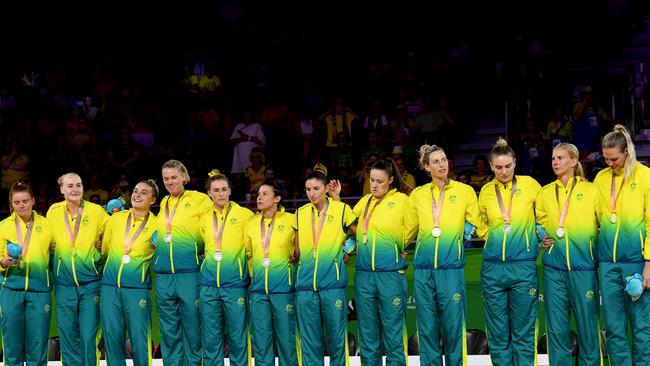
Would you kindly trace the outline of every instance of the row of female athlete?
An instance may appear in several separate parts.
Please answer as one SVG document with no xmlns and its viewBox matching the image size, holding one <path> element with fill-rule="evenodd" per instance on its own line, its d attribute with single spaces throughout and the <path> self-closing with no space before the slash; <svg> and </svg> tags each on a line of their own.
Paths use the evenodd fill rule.
<svg viewBox="0 0 650 366">
<path fill-rule="evenodd" d="M 329 351 L 331 365 L 348 365 L 346 287 L 349 238 L 356 239 L 356 274 L 354 280 L 362 365 L 380 365 L 384 348 L 388 365 L 406 365 L 406 245 L 415 239 L 414 286 L 421 365 L 442 365 L 441 337 L 447 365 L 466 365 L 464 256 L 463 239 L 475 231 L 485 240 L 481 281 L 491 358 L 494 365 L 536 365 L 538 282 L 536 262 L 541 240 L 549 357 L 552 365 L 571 365 L 570 316 L 574 316 L 578 336 L 580 365 L 600 365 L 603 357 L 600 346 L 599 305 L 602 300 L 610 362 L 615 365 L 650 365 L 650 297 L 646 294 L 632 298 L 624 290 L 627 278 L 639 273 L 646 289 L 650 284 L 650 243 L 647 234 L 650 221 L 650 170 L 636 161 L 634 145 L 624 127 L 618 126 L 603 138 L 602 151 L 608 166 L 592 182 L 585 181 L 575 146 L 561 143 L 553 150 L 552 164 L 558 180 L 542 188 L 531 176 L 515 176 L 515 153 L 500 139 L 490 152 L 490 164 L 496 178 L 483 187 L 478 198 L 470 186 L 447 179 L 448 165 L 443 149 L 425 144 L 420 150 L 420 166 L 431 175 L 431 183 L 409 190 L 391 159 L 376 162 L 370 171 L 371 191 L 352 208 L 339 201 L 340 186 L 317 169 L 306 178 L 305 189 L 310 202 L 291 214 L 283 210 L 280 187 L 270 180 L 259 187 L 257 214 L 229 200 L 231 189 L 227 176 L 211 171 L 205 193 L 183 189 L 189 175 L 182 163 L 171 159 L 162 166 L 162 179 L 168 194 L 161 201 L 157 217 L 149 211 L 159 195 L 153 180 L 141 181 L 134 187 L 129 210 L 108 215 L 103 208 L 82 199 L 83 185 L 78 174 L 67 173 L 58 180 L 64 200 L 51 206 L 45 218 L 33 212 L 34 196 L 28 184 L 16 183 L 10 191 L 11 216 L 0 223 L 2 286 L 0 290 L 0 317 L 6 365 L 45 365 L 51 309 L 50 288 L 56 290 L 56 320 L 64 365 L 96 365 L 100 322 L 109 365 L 125 365 L 125 332 L 130 336 L 134 365 L 151 365 L 151 268 L 155 273 L 155 288 L 163 358 L 166 365 L 223 365 L 223 345 L 227 338 L 231 365 L 247 365 L 254 355 L 256 366 L 274 365 L 274 347 L 281 365 L 323 365 L 324 343 Z M 629 347 L 627 326 L 631 326 L 633 347 Z M 8 248 L 20 248 L 18 260 Z"/>
</svg>

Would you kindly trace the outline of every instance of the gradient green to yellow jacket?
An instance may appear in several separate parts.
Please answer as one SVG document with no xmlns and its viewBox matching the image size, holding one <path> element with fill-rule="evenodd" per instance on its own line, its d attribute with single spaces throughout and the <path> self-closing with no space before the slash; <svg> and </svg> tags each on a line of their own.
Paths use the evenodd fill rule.
<svg viewBox="0 0 650 366">
<path fill-rule="evenodd" d="M 2 285 L 13 290 L 22 291 L 49 292 L 51 288 L 50 272 L 49 270 L 50 254 L 53 249 L 52 232 L 49 224 L 44 217 L 34 211 L 34 219 L 30 242 L 27 251 L 22 259 L 24 266 L 12 266 L 6 269 L 0 267 L 0 272 L 3 278 Z M 6 245 L 8 240 L 14 243 L 20 243 L 16 229 L 16 219 L 21 227 L 21 233 L 24 239 L 29 225 L 23 221 L 14 212 L 10 216 L 0 222 L 0 258 L 6 257 L 7 253 Z"/>
<path fill-rule="evenodd" d="M 203 241 L 205 245 L 205 258 L 201 265 L 200 285 L 209 287 L 238 288 L 248 287 L 250 280 L 244 238 L 244 229 L 247 223 L 254 215 L 252 211 L 233 202 L 229 202 L 220 213 L 214 205 L 212 209 L 202 215 L 200 222 L 200 228 Z M 222 260 L 217 262 L 214 258 L 216 247 L 214 217 L 216 216 L 219 229 L 223 224 L 222 245 L 220 250 L 222 254 Z"/>
<path fill-rule="evenodd" d="M 107 222 L 102 244 L 102 254 L 106 259 L 102 280 L 103 285 L 124 288 L 151 289 L 152 283 L 150 269 L 155 248 L 151 242 L 151 238 L 156 226 L 156 216 L 150 212 L 145 226 L 135 240 L 129 253 L 130 263 L 125 263 L 121 260 L 125 254 L 125 241 L 130 240 L 144 221 L 145 217 L 134 219 L 132 210 L 115 212 Z M 130 225 L 128 240 L 126 234 L 126 225 L 130 218 Z"/>
<path fill-rule="evenodd" d="M 435 227 L 432 209 L 432 197 L 439 205 L 440 189 L 437 185 L 430 183 L 418 187 L 412 191 L 409 197 L 409 205 L 405 217 L 405 227 L 407 243 L 416 237 L 416 244 L 414 256 L 414 268 L 433 269 L 448 269 L 463 268 L 465 264 L 464 245 L 464 225 L 466 221 L 478 228 L 484 224 L 480 219 L 476 194 L 471 186 L 451 180 L 444 187 L 444 196 L 442 204 L 439 226 L 441 234 L 438 238 L 434 237 L 432 231 Z"/>
<path fill-rule="evenodd" d="M 358 223 L 356 236 L 357 246 L 356 271 L 378 271 L 382 272 L 391 271 L 400 271 L 407 268 L 408 264 L 400 255 L 404 248 L 406 238 L 404 228 L 404 216 L 408 206 L 408 196 L 391 188 L 376 207 L 369 221 L 367 236 L 367 243 L 363 243 L 363 224 L 364 214 L 367 204 L 369 208 L 366 216 L 370 214 L 378 199 L 370 194 L 365 195 L 353 208 L 353 212 L 358 218 Z"/>
<path fill-rule="evenodd" d="M 343 258 L 343 243 L 346 239 L 348 228 L 358 219 L 347 204 L 327 198 L 328 204 L 327 212 L 320 213 L 311 202 L 299 208 L 296 214 L 300 254 L 296 286 L 297 290 L 317 291 L 335 288 L 346 288 L 348 276 Z M 321 213 L 325 215 L 321 232 L 317 245 L 314 245 L 314 235 L 319 229 Z"/>
<path fill-rule="evenodd" d="M 295 224 L 295 215 L 284 211 L 284 207 L 280 207 L 276 213 L 269 246 L 268 257 L 271 261 L 269 267 L 264 267 L 262 263 L 264 256 L 261 233 L 261 224 L 262 220 L 267 235 L 272 218 L 265 218 L 259 213 L 246 223 L 244 237 L 247 255 L 249 259 L 252 279 L 250 291 L 269 294 L 294 292 L 295 286 L 295 280 L 296 272 L 294 264 L 288 259 L 294 254 Z"/>
<path fill-rule="evenodd" d="M 600 262 L 620 262 L 625 263 L 642 262 L 650 259 L 650 240 L 647 235 L 650 231 L 650 168 L 638 163 L 634 166 L 631 176 L 624 180 L 623 171 L 615 175 L 615 186 L 618 197 L 616 207 L 617 220 L 611 223 L 610 218 L 612 211 L 610 205 L 610 199 L 612 179 L 612 168 L 607 168 L 598 173 L 594 181 L 600 195 L 602 208 L 601 210 L 598 258 Z"/>
<path fill-rule="evenodd" d="M 591 183 L 579 177 L 572 192 L 570 192 L 576 178 L 569 179 L 566 186 L 559 180 L 544 186 L 540 192 L 536 201 L 536 212 L 537 222 L 545 229 L 546 235 L 554 239 L 554 244 L 543 253 L 542 260 L 544 265 L 557 269 L 566 271 L 577 270 L 595 270 L 597 265 L 598 220 L 601 208 L 600 199 L 596 186 Z M 563 225 L 564 234 L 562 238 L 557 235 L 557 230 L 559 226 L 561 213 L 568 198 L 569 202 L 566 219 Z"/>
<path fill-rule="evenodd" d="M 174 198 L 167 195 L 161 201 L 156 224 L 157 236 L 156 249 L 153 261 L 153 270 L 157 273 L 170 274 L 199 272 L 199 256 L 203 253 L 204 247 L 199 223 L 202 215 L 210 211 L 213 204 L 211 199 L 205 194 L 197 191 L 187 190 L 178 198 Z M 165 213 L 167 206 L 170 214 L 177 207 L 172 220 L 171 227 L 172 241 L 167 244 L 164 239 L 167 229 Z"/>
<path fill-rule="evenodd" d="M 53 269 L 55 283 L 65 286 L 78 286 L 100 280 L 102 270 L 101 252 L 95 248 L 96 243 L 102 236 L 109 216 L 102 206 L 84 200 L 81 221 L 78 234 L 74 243 L 74 249 L 71 245 L 64 217 L 67 215 L 70 226 L 70 231 L 74 231 L 77 218 L 75 213 L 71 214 L 67 209 L 66 202 L 64 201 L 53 204 L 49 209 L 46 216 L 52 230 L 55 245 Z"/>
<path fill-rule="evenodd" d="M 512 202 L 510 216 L 511 233 L 507 234 L 503 231 L 505 224 L 497 197 L 495 187 L 499 190 L 506 211 L 510 205 L 513 181 L 503 184 L 495 178 L 482 187 L 478 200 L 480 214 L 483 224 L 477 234 L 485 240 L 483 260 L 490 262 L 535 261 L 538 253 L 538 246 L 536 236 L 535 202 L 541 187 L 537 181 L 531 177 L 517 175 L 516 180 L 516 190 L 512 196 Z"/>
</svg>

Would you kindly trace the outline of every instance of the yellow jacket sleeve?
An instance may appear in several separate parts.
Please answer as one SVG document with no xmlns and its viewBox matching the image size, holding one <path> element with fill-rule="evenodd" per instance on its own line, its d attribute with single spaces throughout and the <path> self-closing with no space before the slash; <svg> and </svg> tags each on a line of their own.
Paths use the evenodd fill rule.
<svg viewBox="0 0 650 366">
<path fill-rule="evenodd" d="M 112 236 L 113 236 L 112 229 L 113 224 L 110 224 L 115 220 L 109 220 L 109 224 L 107 222 L 103 230 L 104 232 L 102 240 L 101 253 L 101 257 L 106 257 L 108 255 L 110 244 L 111 246 Z"/>
<path fill-rule="evenodd" d="M 540 226 L 545 227 L 547 220 L 547 216 L 546 209 L 543 203 L 544 201 L 543 195 L 543 191 L 542 189 L 539 193 L 538 191 L 537 197 L 535 203 L 535 213 L 537 224 L 542 225 Z"/>
<path fill-rule="evenodd" d="M 478 216 L 479 214 L 478 221 L 479 225 L 476 225 L 477 227 L 476 233 L 479 238 L 483 240 L 487 240 L 488 228 L 488 221 L 485 196 L 479 194 L 478 201 Z"/>
<path fill-rule="evenodd" d="M 479 232 L 487 231 L 486 225 L 481 217 L 481 214 L 479 209 L 478 200 L 476 195 L 473 189 L 468 189 L 468 202 L 466 211 L 465 216 L 465 220 L 476 227 L 477 236 Z"/>
<path fill-rule="evenodd" d="M 646 235 L 644 243 L 643 256 L 646 261 L 650 261 L 650 183 L 648 183 L 648 179 L 650 179 L 650 175 L 649 173 L 645 180 L 646 184 L 646 187 L 644 207 L 644 215 Z"/>
<path fill-rule="evenodd" d="M 414 196 L 412 195 L 408 198 L 407 207 L 405 208 L 404 221 L 404 245 L 405 249 L 411 241 L 416 237 L 419 226 L 419 219 L 417 215 L 416 204 L 414 201 Z"/>
</svg>

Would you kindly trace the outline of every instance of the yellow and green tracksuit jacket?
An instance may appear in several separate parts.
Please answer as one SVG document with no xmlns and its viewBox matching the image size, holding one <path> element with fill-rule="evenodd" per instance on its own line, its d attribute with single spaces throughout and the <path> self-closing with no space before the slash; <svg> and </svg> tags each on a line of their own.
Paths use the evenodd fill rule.
<svg viewBox="0 0 650 366">
<path fill-rule="evenodd" d="M 161 200 L 156 226 L 157 234 L 156 249 L 153 261 L 153 270 L 157 273 L 169 274 L 199 272 L 200 256 L 203 252 L 204 248 L 199 222 L 202 215 L 210 210 L 213 205 L 212 200 L 205 194 L 197 191 L 187 190 L 178 198 L 173 198 L 168 195 Z M 165 207 L 168 202 L 170 216 L 178 201 L 178 205 L 172 221 L 172 243 L 167 243 L 163 240 L 167 231 L 165 217 Z"/>
<path fill-rule="evenodd" d="M 566 186 L 559 180 L 544 186 L 540 192 L 535 204 L 537 221 L 546 231 L 546 235 L 552 238 L 555 243 L 543 253 L 542 260 L 544 265 L 557 269 L 567 271 L 595 270 L 597 266 L 597 257 L 598 219 L 601 215 L 601 206 L 600 199 L 596 185 L 579 177 L 571 194 L 571 188 L 576 178 L 571 178 Z M 570 200 L 564 227 L 564 236 L 560 238 L 557 234 L 561 212 L 564 208 L 567 199 Z M 556 186 L 558 194 L 556 197 Z"/>
<path fill-rule="evenodd" d="M 505 184 L 499 182 L 496 178 L 482 187 L 478 200 L 480 215 L 483 223 L 477 232 L 479 236 L 486 240 L 482 260 L 490 262 L 533 261 L 537 259 L 538 247 L 536 235 L 535 202 L 541 187 L 538 182 L 528 176 L 516 176 L 516 190 L 514 194 L 510 216 L 510 223 L 512 230 L 510 234 L 504 234 L 504 222 L 496 194 L 495 186 L 499 189 L 505 209 L 509 207 L 511 195 L 512 181 Z"/>
<path fill-rule="evenodd" d="M 72 214 L 68 212 L 65 200 L 54 204 L 49 209 L 46 216 L 52 230 L 56 247 L 54 252 L 53 267 L 55 284 L 66 286 L 77 286 L 101 280 L 102 262 L 101 254 L 95 247 L 96 243 L 102 236 L 109 217 L 104 208 L 96 204 L 83 200 L 83 206 L 82 218 L 74 217 L 77 213 Z M 76 220 L 81 219 L 78 235 L 74 244 L 74 254 L 70 243 L 64 219 L 64 215 L 68 216 L 71 232 L 74 232 Z"/>
<path fill-rule="evenodd" d="M 357 248 L 356 271 L 377 271 L 381 272 L 396 271 L 402 271 L 408 267 L 408 263 L 401 258 L 400 254 L 404 249 L 405 238 L 404 223 L 404 216 L 408 206 L 408 196 L 392 188 L 377 206 L 370 220 L 367 234 L 368 242 L 364 244 L 362 240 L 363 234 L 363 219 L 366 206 L 369 200 L 368 216 L 378 200 L 370 194 L 366 195 L 357 203 L 353 209 L 354 214 L 358 217 L 357 234 Z"/>
<path fill-rule="evenodd" d="M 214 207 L 202 216 L 200 222 L 200 228 L 205 248 L 205 258 L 201 265 L 200 285 L 208 287 L 239 288 L 248 287 L 250 280 L 244 240 L 244 229 L 247 223 L 254 215 L 250 210 L 232 201 L 228 203 L 230 210 L 225 218 L 228 207 L 225 207 L 221 213 Z M 222 258 L 220 262 L 215 261 L 214 256 L 216 249 L 213 218 L 216 213 L 219 229 L 225 223 L 222 236 Z"/>
<path fill-rule="evenodd" d="M 483 224 L 479 218 L 479 213 L 477 199 L 474 189 L 470 186 L 451 179 L 444 188 L 445 192 L 443 200 L 439 225 L 442 234 L 437 238 L 433 237 L 434 221 L 432 211 L 432 196 L 439 205 L 440 188 L 436 185 L 431 183 L 416 188 L 409 196 L 409 206 L 405 216 L 406 240 L 410 241 L 417 235 L 414 259 L 414 268 L 435 269 L 450 269 L 463 268 L 465 264 L 464 245 L 464 225 L 466 221 L 477 227 Z"/>
<path fill-rule="evenodd" d="M 650 231 L 650 168 L 637 162 L 631 175 L 625 182 L 620 193 L 621 184 L 623 180 L 623 171 L 615 176 L 615 182 L 616 192 L 619 196 L 617 202 L 617 219 L 615 223 L 610 222 L 611 209 L 610 200 L 612 170 L 607 168 L 599 172 L 594 181 L 600 195 L 601 210 L 599 239 L 598 246 L 598 261 L 603 262 L 620 262 L 624 263 L 641 262 L 645 260 L 650 260 L 650 240 L 647 235 Z"/>
<path fill-rule="evenodd" d="M 155 248 L 151 242 L 151 238 L 156 229 L 156 217 L 153 213 L 149 213 L 149 217 L 141 232 L 136 239 L 130 252 L 130 262 L 125 264 L 121 259 L 125 254 L 125 246 L 126 224 L 129 217 L 131 217 L 129 239 L 132 238 L 145 219 L 144 217 L 137 220 L 134 219 L 132 210 L 127 210 L 114 213 L 107 223 L 102 245 L 102 255 L 107 257 L 101 284 L 121 288 L 151 289 L 152 283 L 150 269 Z"/>
<path fill-rule="evenodd" d="M 295 224 L 295 215 L 284 211 L 281 206 L 276 213 L 268 253 L 271 262 L 269 267 L 265 268 L 262 263 L 264 256 L 260 229 L 262 220 L 264 220 L 265 230 L 265 235 L 268 235 L 268 230 L 272 219 L 264 217 L 259 213 L 249 220 L 244 230 L 244 239 L 247 255 L 249 259 L 252 279 L 250 291 L 269 294 L 276 293 L 286 293 L 293 292 L 295 287 L 295 267 L 288 258 L 294 254 Z"/>
<path fill-rule="evenodd" d="M 320 212 L 310 203 L 299 208 L 296 214 L 300 253 L 296 287 L 297 290 L 303 290 L 316 291 L 337 288 L 345 288 L 347 284 L 347 273 L 343 259 L 343 243 L 347 236 L 347 229 L 356 221 L 356 217 L 349 206 L 342 202 L 335 201 L 328 197 L 327 199 L 329 203 L 317 247 L 314 249 L 312 229 L 312 212 L 314 217 L 314 231 L 318 231 L 320 220 Z"/>
<path fill-rule="evenodd" d="M 50 256 L 54 248 L 52 237 L 52 231 L 48 222 L 44 217 L 34 212 L 34 219 L 31 236 L 27 252 L 22 259 L 23 266 L 13 266 L 6 269 L 0 268 L 0 272 L 3 278 L 1 284 L 13 290 L 22 291 L 49 292 L 51 288 L 50 269 L 49 270 Z M 19 244 L 15 221 L 17 215 L 13 212 L 9 217 L 0 222 L 0 258 L 4 258 L 7 254 L 6 246 L 8 241 Z M 18 217 L 21 228 L 22 241 L 26 237 L 28 225 Z"/>
</svg>

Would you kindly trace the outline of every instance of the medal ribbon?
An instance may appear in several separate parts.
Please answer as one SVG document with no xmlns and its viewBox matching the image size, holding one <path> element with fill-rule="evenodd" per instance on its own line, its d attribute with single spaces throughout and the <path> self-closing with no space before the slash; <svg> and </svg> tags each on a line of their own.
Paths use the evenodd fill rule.
<svg viewBox="0 0 650 366">
<path fill-rule="evenodd" d="M 615 177 L 613 170 L 612 172 L 612 178 L 610 196 L 610 207 L 612 214 L 616 214 L 617 210 L 616 208 L 618 199 L 623 188 L 623 186 L 625 182 L 625 178 L 623 178 L 620 187 L 617 194 L 616 192 Z"/>
<path fill-rule="evenodd" d="M 264 226 L 265 219 L 263 215 L 262 214 L 261 220 L 260 233 L 262 241 L 262 246 L 264 254 L 264 258 L 268 258 L 271 237 L 275 218 L 275 213 L 269 225 L 268 233 L 265 234 L 265 224 Z"/>
<path fill-rule="evenodd" d="M 432 186 L 432 190 L 431 188 L 432 198 L 432 214 L 434 226 L 435 228 L 439 228 L 441 213 L 443 203 L 444 199 L 444 189 L 446 185 L 441 188 L 437 205 L 433 194 L 433 183 Z"/>
<path fill-rule="evenodd" d="M 506 211 L 501 194 L 499 189 L 498 184 L 495 184 L 496 195 L 500 208 L 503 220 L 506 225 L 510 223 L 510 216 L 512 207 L 512 203 L 514 195 L 516 191 L 516 179 L 517 178 L 513 177 L 510 197 L 510 201 L 508 206 L 508 210 Z"/>
<path fill-rule="evenodd" d="M 165 214 L 166 230 L 167 234 L 172 232 L 172 221 L 174 217 L 177 208 L 180 202 L 183 197 L 185 192 L 182 193 L 172 210 L 170 215 L 169 208 L 169 207 L 168 203 L 170 198 L 168 198 L 165 204 Z"/>
<path fill-rule="evenodd" d="M 318 242 L 321 235 L 324 224 L 325 219 L 329 204 L 329 200 L 325 199 L 325 204 L 320 214 L 319 224 L 318 230 L 316 230 L 315 225 L 315 214 L 314 212 L 315 208 L 312 208 L 311 214 L 312 232 L 314 254 L 315 256 L 317 252 Z"/>
<path fill-rule="evenodd" d="M 572 193 L 580 177 L 575 177 L 565 202 L 564 206 L 560 213 L 559 222 L 559 227 L 563 228 L 568 214 L 568 210 Z M 559 188 L 557 182 L 555 185 L 555 190 L 556 198 L 558 206 L 558 210 L 560 209 L 559 192 Z"/>
<path fill-rule="evenodd" d="M 141 233 L 146 225 L 149 218 L 149 214 L 146 215 L 143 221 L 139 226 L 133 236 L 129 240 L 130 229 L 131 231 L 131 220 L 133 213 L 131 212 L 128 216 L 126 223 L 125 231 L 124 248 L 125 255 L 129 255 L 137 238 Z"/>
<path fill-rule="evenodd" d="M 369 198 L 365 207 L 362 223 L 363 229 L 363 235 L 367 235 L 370 220 L 373 214 L 375 209 L 382 201 L 386 195 L 386 194 L 381 197 L 377 199 L 370 212 L 369 214 L 368 211 L 370 204 L 372 200 L 372 196 Z"/>
<path fill-rule="evenodd" d="M 80 224 L 82 220 L 83 206 L 83 201 L 81 201 L 80 205 L 77 212 L 77 217 L 75 225 L 74 232 L 71 231 L 70 223 L 68 218 L 68 214 L 67 210 L 65 206 L 63 207 L 64 213 L 64 220 L 68 237 L 69 239 L 70 245 L 73 249 L 75 246 L 75 242 L 79 232 Z"/>
<path fill-rule="evenodd" d="M 215 248 L 216 252 L 220 252 L 222 247 L 222 238 L 225 226 L 226 221 L 232 206 L 229 202 L 224 218 L 223 218 L 221 227 L 219 227 L 217 216 L 215 211 L 213 211 L 213 232 L 215 243 Z"/>
<path fill-rule="evenodd" d="M 22 256 L 24 257 L 26 256 L 30 241 L 33 227 L 34 219 L 33 212 L 30 217 L 26 234 L 24 239 L 21 232 L 21 220 L 16 213 L 15 220 L 15 225 L 19 244 L 21 245 L 22 249 Z"/>
</svg>

